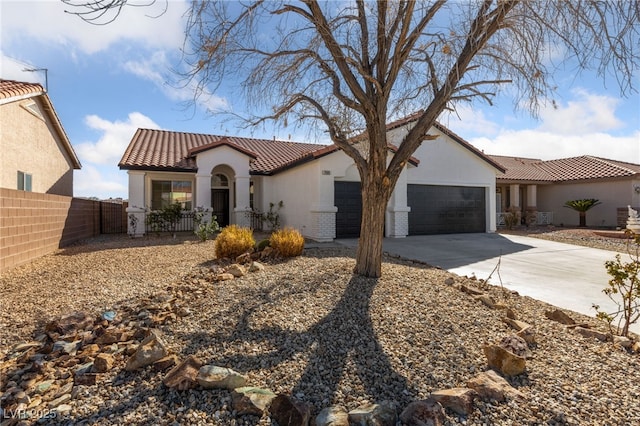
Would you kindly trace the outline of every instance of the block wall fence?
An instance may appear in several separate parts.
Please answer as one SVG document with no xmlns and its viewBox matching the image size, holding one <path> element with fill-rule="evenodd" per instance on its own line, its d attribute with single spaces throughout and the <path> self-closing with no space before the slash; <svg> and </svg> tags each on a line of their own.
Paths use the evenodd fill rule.
<svg viewBox="0 0 640 426">
<path fill-rule="evenodd" d="M 4 188 L 0 188 L 0 275 L 12 267 L 21 265 L 79 240 L 96 236 L 100 234 L 100 202 L 57 195 L 27 192 Z"/>
</svg>

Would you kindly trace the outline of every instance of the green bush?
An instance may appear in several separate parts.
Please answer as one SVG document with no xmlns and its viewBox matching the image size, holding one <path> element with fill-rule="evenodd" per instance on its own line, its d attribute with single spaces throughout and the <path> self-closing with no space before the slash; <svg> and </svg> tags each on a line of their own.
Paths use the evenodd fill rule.
<svg viewBox="0 0 640 426">
<path fill-rule="evenodd" d="M 608 286 L 602 290 L 619 308 L 616 312 L 610 313 L 600 310 L 600 305 L 592 304 L 597 313 L 597 318 L 606 322 L 612 334 L 628 337 L 630 326 L 640 320 L 640 235 L 628 230 L 625 233 L 628 239 L 627 251 L 629 256 L 629 262 L 623 262 L 619 253 L 615 256 L 615 260 L 605 262 L 607 273 L 612 277 L 608 282 Z M 612 323 L 618 318 L 616 327 Z"/>
<path fill-rule="evenodd" d="M 270 240 L 268 239 L 264 239 L 257 243 L 256 247 L 256 251 L 263 251 L 266 247 L 270 246 Z"/>
<path fill-rule="evenodd" d="M 250 228 L 242 227 L 235 225 L 230 225 L 222 229 L 222 230 L 215 240 L 214 247 L 217 258 L 229 258 L 233 259 L 242 254 L 253 251 L 255 244 L 252 231 Z"/>
<path fill-rule="evenodd" d="M 298 256 L 302 253 L 304 246 L 304 238 L 300 233 L 300 232 L 292 228 L 287 227 L 276 231 L 270 236 L 270 245 L 276 252 L 279 256 L 286 257 L 293 257 Z"/>
</svg>

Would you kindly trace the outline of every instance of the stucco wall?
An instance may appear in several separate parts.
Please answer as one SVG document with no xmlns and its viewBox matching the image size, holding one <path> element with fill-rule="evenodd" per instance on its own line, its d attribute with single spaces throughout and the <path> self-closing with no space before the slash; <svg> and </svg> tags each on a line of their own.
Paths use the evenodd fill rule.
<svg viewBox="0 0 640 426">
<path fill-rule="evenodd" d="M 610 180 L 597 182 L 571 183 L 538 186 L 538 211 L 552 211 L 554 215 L 553 220 L 554 225 L 575 226 L 579 225 L 579 213 L 563 206 L 566 201 L 580 199 L 595 198 L 603 202 L 586 213 L 586 225 L 592 227 L 617 227 L 617 207 L 635 206 L 640 205 L 640 195 L 634 191 L 634 185 L 640 185 L 640 181 L 627 179 L 614 181 Z"/>
<path fill-rule="evenodd" d="M 53 126 L 49 123 L 41 101 L 37 97 L 0 105 L 0 151 L 2 155 L 2 166 L 0 170 L 0 187 L 12 189 L 17 189 L 17 172 L 21 171 L 32 175 L 32 192 L 73 196 L 73 167 Z M 41 113 L 41 117 L 29 110 L 26 106 L 35 101 Z"/>
</svg>

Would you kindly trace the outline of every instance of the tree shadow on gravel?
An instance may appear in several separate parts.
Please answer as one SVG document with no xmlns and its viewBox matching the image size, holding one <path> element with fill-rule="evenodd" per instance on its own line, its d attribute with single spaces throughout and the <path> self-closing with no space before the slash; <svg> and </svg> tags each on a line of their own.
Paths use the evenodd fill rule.
<svg viewBox="0 0 640 426">
<path fill-rule="evenodd" d="M 289 383 L 292 396 L 314 405 L 316 412 L 331 404 L 345 405 L 363 398 L 371 402 L 390 400 L 402 406 L 414 399 L 417 391 L 410 386 L 406 378 L 396 372 L 388 356 L 376 337 L 370 313 L 370 302 L 378 280 L 356 276 L 352 276 L 339 300 L 325 316 L 303 331 L 296 331 L 294 323 L 290 329 L 277 326 L 254 328 L 251 324 L 252 314 L 264 304 L 278 303 L 286 294 L 271 294 L 282 285 L 276 285 L 256 292 L 227 310 L 228 316 L 236 318 L 236 324 L 230 329 L 178 334 L 174 337 L 190 342 L 183 349 L 184 354 L 201 352 L 204 347 L 221 347 L 230 346 L 251 348 L 254 344 L 272 348 L 269 352 L 259 351 L 255 352 L 236 350 L 234 354 L 213 354 L 209 362 L 244 372 L 266 369 L 268 374 L 292 361 L 304 363 L 305 369 L 295 383 Z M 288 289 L 286 297 L 301 291 L 313 293 L 314 289 L 306 288 L 305 290 Z M 272 377 L 272 381 L 283 381 Z M 300 356 L 306 360 L 299 361 Z"/>
</svg>

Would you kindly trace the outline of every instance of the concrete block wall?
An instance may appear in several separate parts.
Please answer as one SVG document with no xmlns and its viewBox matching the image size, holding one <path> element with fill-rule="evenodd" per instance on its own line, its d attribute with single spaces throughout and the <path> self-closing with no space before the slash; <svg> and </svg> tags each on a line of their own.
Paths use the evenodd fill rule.
<svg viewBox="0 0 640 426">
<path fill-rule="evenodd" d="M 20 191 L 11 189 L 0 188 L 0 273 L 13 267 L 21 265 L 81 239 L 93 237 L 100 233 L 99 212 L 99 203 L 94 201 L 80 199 L 64 196 Z"/>
</svg>

